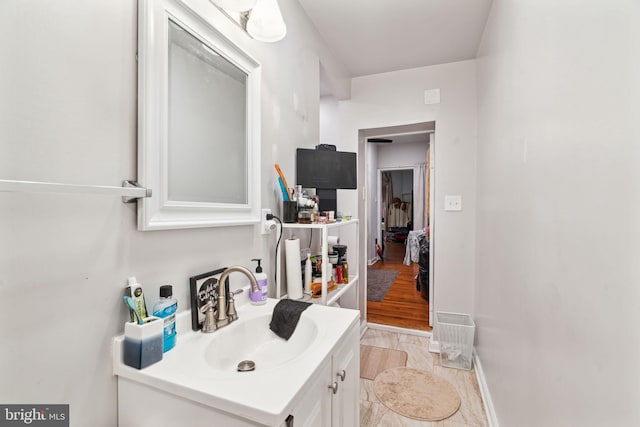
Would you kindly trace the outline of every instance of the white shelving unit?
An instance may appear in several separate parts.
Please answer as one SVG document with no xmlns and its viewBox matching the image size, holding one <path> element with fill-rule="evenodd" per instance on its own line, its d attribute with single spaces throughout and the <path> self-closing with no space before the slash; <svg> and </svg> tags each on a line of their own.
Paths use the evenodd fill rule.
<svg viewBox="0 0 640 427">
<path fill-rule="evenodd" d="M 358 286 L 358 267 L 359 253 L 358 237 L 359 229 L 357 219 L 348 220 L 326 224 L 309 224 L 287 223 L 282 225 L 283 230 L 308 230 L 317 229 L 321 230 L 322 277 L 321 281 L 322 285 L 322 294 L 321 298 L 305 298 L 305 301 L 326 305 L 330 305 L 334 303 L 346 293 L 353 288 Z M 328 278 L 330 274 L 329 269 L 331 265 L 328 261 L 328 255 L 329 249 L 328 238 L 331 231 L 336 231 L 348 227 L 354 227 L 354 240 L 349 239 L 347 258 L 349 261 L 349 283 L 338 285 L 338 288 L 327 294 L 327 288 Z M 278 288 L 278 296 L 281 294 Z M 341 244 L 346 243 L 341 240 Z"/>
</svg>

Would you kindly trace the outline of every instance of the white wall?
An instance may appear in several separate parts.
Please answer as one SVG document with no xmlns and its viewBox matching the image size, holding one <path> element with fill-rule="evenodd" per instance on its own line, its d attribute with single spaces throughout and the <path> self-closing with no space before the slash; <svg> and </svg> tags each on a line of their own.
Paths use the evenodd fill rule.
<svg viewBox="0 0 640 427">
<path fill-rule="evenodd" d="M 319 116 L 320 130 L 319 144 L 335 145 L 338 151 L 357 151 L 357 149 L 347 148 L 345 144 L 340 138 L 341 124 L 341 118 L 339 110 L 339 100 L 333 96 L 323 96 L 320 99 Z M 353 216 L 355 211 L 352 207 L 352 203 L 346 204 L 337 202 L 338 211 L 344 214 Z M 336 191 L 338 200 L 345 197 L 352 198 L 357 194 L 357 190 L 350 190 L 340 189 Z M 359 188 L 362 183 L 359 180 Z"/>
<path fill-rule="evenodd" d="M 424 142 L 400 143 L 382 144 L 378 144 L 378 168 L 390 168 L 403 167 L 412 168 L 418 164 L 427 162 L 428 135 L 424 134 Z"/>
<path fill-rule="evenodd" d="M 319 144 L 325 144 L 336 145 L 338 150 L 343 150 L 339 146 L 340 124 L 340 120 L 338 106 L 338 100 L 332 96 L 324 96 L 320 98 L 319 115 Z"/>
<path fill-rule="evenodd" d="M 392 182 L 392 193 L 393 197 L 397 197 L 404 201 L 410 202 L 413 191 L 413 170 L 411 169 L 408 170 L 405 169 L 401 170 L 396 170 L 390 171 L 391 178 Z"/>
<path fill-rule="evenodd" d="M 121 298 L 127 277 L 135 275 L 146 288 L 149 306 L 156 300 L 160 284 L 173 284 L 181 309 L 188 309 L 188 277 L 230 264 L 251 265 L 250 258 L 265 257 L 264 268 L 273 279 L 273 235 L 267 239 L 255 234 L 252 226 L 145 232 L 136 231 L 136 205 L 124 205 L 118 197 L 42 194 L 0 193 L 0 329 L 3 341 L 0 357 L 0 403 L 70 403 L 72 426 L 116 426 L 116 382 L 111 373 L 111 338 L 122 332 L 127 313 Z M 7 0 L 0 2 L 0 94 L 0 178 L 118 186 L 123 179 L 136 178 L 136 3 L 128 0 L 99 0 L 88 2 Z M 277 209 L 274 163 L 278 161 L 287 175 L 294 175 L 295 147 L 318 143 L 319 60 L 335 82 L 348 86 L 344 69 L 331 57 L 296 0 L 279 0 L 288 28 L 287 39 L 274 45 L 254 42 L 216 11 L 216 25 L 262 63 L 262 154 L 263 206 Z"/>
<path fill-rule="evenodd" d="M 478 178 L 477 267 L 475 305 L 478 348 L 501 426 L 640 426 L 640 371 L 640 341 L 638 337 L 640 284 L 640 140 L 640 3 L 629 1 L 495 1 L 482 41 L 478 62 Z"/>
<path fill-rule="evenodd" d="M 475 60 L 400 71 L 356 78 L 352 82 L 352 100 L 340 102 L 341 142 L 346 149 L 358 150 L 358 130 L 389 126 L 435 121 L 436 125 L 434 149 L 435 153 L 435 254 L 434 305 L 439 310 L 465 312 L 471 312 L 472 308 L 475 259 L 475 224 L 476 126 L 476 75 Z M 463 195 L 463 212 L 443 212 L 444 196 L 448 194 Z M 423 90 L 441 88 L 442 103 L 435 105 L 424 105 Z M 338 193 L 338 202 L 342 207 L 351 204 L 356 212 L 357 199 Z M 369 188 L 367 197 L 375 197 L 375 193 Z"/>
</svg>

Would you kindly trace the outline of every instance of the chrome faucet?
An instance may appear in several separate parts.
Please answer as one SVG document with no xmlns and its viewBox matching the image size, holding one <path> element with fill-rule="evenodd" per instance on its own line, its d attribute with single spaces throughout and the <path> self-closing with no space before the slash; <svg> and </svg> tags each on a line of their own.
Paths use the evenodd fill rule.
<svg viewBox="0 0 640 427">
<path fill-rule="evenodd" d="M 231 293 L 227 297 L 225 284 L 227 277 L 233 272 L 238 272 L 242 273 L 249 279 L 253 292 L 261 292 L 254 275 L 247 268 L 240 266 L 230 266 L 222 274 L 219 280 L 220 285 L 219 288 L 217 312 L 214 321 L 212 313 L 208 313 L 205 318 L 205 324 L 203 327 L 203 332 L 212 332 L 217 329 L 225 326 L 237 319 L 237 315 L 233 299 L 234 295 L 242 292 L 242 289 Z M 213 312 L 212 304 L 205 310 Z"/>
</svg>

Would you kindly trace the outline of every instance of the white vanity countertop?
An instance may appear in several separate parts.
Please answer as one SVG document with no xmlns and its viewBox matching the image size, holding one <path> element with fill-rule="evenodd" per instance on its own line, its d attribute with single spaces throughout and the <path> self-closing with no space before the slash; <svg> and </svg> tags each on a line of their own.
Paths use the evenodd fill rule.
<svg viewBox="0 0 640 427">
<path fill-rule="evenodd" d="M 163 355 L 162 361 L 141 370 L 124 365 L 122 358 L 123 336 L 114 339 L 114 375 L 141 383 L 175 395 L 267 425 L 280 425 L 297 403 L 300 391 L 318 368 L 323 364 L 345 332 L 359 323 L 359 311 L 313 304 L 300 315 L 315 322 L 318 327 L 317 337 L 302 354 L 281 366 L 263 370 L 258 367 L 252 372 L 223 372 L 212 369 L 205 360 L 206 349 L 210 341 L 221 332 L 231 333 L 244 320 L 271 313 L 278 300 L 270 299 L 266 304 L 258 306 L 243 304 L 237 308 L 239 320 L 219 330 L 209 334 L 190 330 L 190 312 L 184 311 L 178 315 L 178 334 L 176 347 Z"/>
</svg>

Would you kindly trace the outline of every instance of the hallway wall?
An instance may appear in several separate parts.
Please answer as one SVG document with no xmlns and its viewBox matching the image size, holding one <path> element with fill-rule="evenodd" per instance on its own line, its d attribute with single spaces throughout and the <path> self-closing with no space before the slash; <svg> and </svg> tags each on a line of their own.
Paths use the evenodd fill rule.
<svg viewBox="0 0 640 427">
<path fill-rule="evenodd" d="M 640 262 L 640 85 L 640 2 L 619 0 L 603 1 L 495 0 L 478 56 L 478 183 L 475 314 L 477 326 L 477 346 L 501 427 L 625 426 L 640 425 L 640 340 L 636 327 L 640 322 Z"/>
<path fill-rule="evenodd" d="M 395 170 L 389 171 L 392 181 L 392 196 L 397 197 L 404 201 L 411 202 L 411 197 L 413 193 L 413 169 Z M 406 199 L 401 198 L 404 196 Z"/>
<path fill-rule="evenodd" d="M 376 144 L 378 147 L 378 168 L 394 168 L 399 167 L 408 168 L 413 167 L 418 164 L 426 162 L 429 135 L 424 134 L 424 142 L 397 143 L 387 144 Z"/>
<path fill-rule="evenodd" d="M 435 236 L 436 241 L 434 267 L 434 303 L 438 310 L 470 313 L 472 309 L 475 261 L 475 230 L 476 122 L 476 69 L 474 60 L 353 78 L 351 100 L 339 102 L 341 132 L 340 137 L 341 148 L 348 151 L 358 151 L 358 130 L 435 121 L 435 201 Z M 463 210 L 459 212 L 444 212 L 444 196 L 449 194 L 463 195 Z M 424 89 L 441 88 L 442 103 L 433 105 L 424 105 Z M 357 198 L 345 192 L 338 192 L 338 203 L 342 206 L 352 206 L 351 210 L 357 213 L 357 200 L 364 196 L 360 193 Z M 369 188 L 369 197 L 373 197 L 373 189 Z"/>
</svg>

